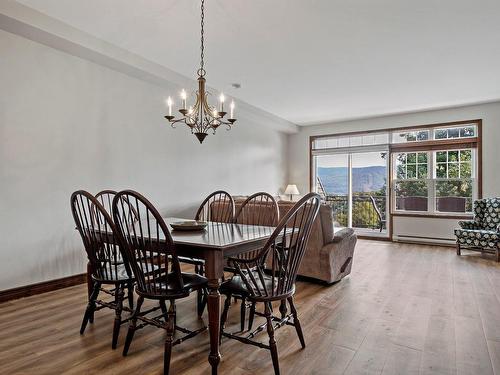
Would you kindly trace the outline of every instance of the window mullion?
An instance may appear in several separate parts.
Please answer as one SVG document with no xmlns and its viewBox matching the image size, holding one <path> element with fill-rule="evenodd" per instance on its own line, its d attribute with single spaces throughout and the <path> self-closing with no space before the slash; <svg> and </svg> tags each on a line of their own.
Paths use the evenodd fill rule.
<svg viewBox="0 0 500 375">
<path fill-rule="evenodd" d="M 428 210 L 431 214 L 435 212 L 435 201 L 436 203 L 435 194 L 435 170 L 434 172 L 435 166 L 435 152 L 428 152 L 427 158 L 428 162 L 428 178 L 427 182 L 428 192 Z"/>
</svg>

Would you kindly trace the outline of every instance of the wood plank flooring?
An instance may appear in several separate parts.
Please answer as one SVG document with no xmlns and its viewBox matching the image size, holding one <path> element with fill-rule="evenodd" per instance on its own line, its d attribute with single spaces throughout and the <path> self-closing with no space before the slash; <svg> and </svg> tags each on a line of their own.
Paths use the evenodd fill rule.
<svg viewBox="0 0 500 375">
<path fill-rule="evenodd" d="M 356 249 L 352 274 L 336 285 L 328 286 L 302 281 L 297 284 L 296 301 L 306 339 L 307 348 L 302 351 L 293 327 L 285 327 L 276 331 L 282 374 L 349 374 L 449 374 L 500 375 L 500 265 L 487 256 L 467 252 L 459 258 L 451 248 L 360 240 Z M 118 350 L 111 350 L 112 312 L 108 310 L 97 311 L 95 321 L 81 337 L 78 330 L 86 303 L 86 286 L 81 285 L 6 303 L 0 305 L 0 374 L 161 374 L 162 368 L 164 331 L 150 327 L 137 332 L 127 358 L 120 356 L 127 327 L 122 326 Z M 273 374 L 269 351 L 225 339 L 222 345 L 221 375 Z M 173 374 L 208 374 L 208 332 L 174 347 L 171 368 Z M 178 304 L 179 325 L 195 328 L 203 324 L 196 317 L 194 295 Z M 237 331 L 239 323 L 239 305 L 233 304 L 230 311 L 229 330 Z"/>
</svg>

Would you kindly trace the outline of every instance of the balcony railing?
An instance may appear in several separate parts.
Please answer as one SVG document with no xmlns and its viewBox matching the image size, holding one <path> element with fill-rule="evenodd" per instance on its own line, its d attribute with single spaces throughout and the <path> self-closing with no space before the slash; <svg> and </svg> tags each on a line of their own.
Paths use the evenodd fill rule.
<svg viewBox="0 0 500 375">
<path fill-rule="evenodd" d="M 384 231 L 386 228 L 386 197 L 384 196 L 369 195 L 365 194 L 358 194 L 353 195 L 352 212 L 352 227 L 357 228 Z M 348 226 L 348 195 L 338 195 L 326 194 L 325 197 L 326 202 L 331 205 L 333 209 L 334 219 L 338 224 L 338 226 Z"/>
</svg>

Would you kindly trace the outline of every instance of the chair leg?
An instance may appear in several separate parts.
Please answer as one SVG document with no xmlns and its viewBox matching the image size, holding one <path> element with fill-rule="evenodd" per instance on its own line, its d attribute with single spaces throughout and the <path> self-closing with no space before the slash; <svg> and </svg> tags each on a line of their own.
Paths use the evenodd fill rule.
<svg viewBox="0 0 500 375">
<path fill-rule="evenodd" d="M 248 329 L 250 332 L 252 329 L 255 315 L 256 307 L 256 303 L 254 302 L 252 302 L 252 304 L 250 308 L 249 316 Z"/>
<path fill-rule="evenodd" d="M 89 323 L 93 324 L 94 322 L 95 307 L 96 307 L 94 303 L 94 309 L 92 309 L 90 316 L 88 322 L 89 320 Z M 101 285 L 100 283 L 99 286 L 99 290 L 100 292 Z M 95 299 L 94 300 L 94 301 L 97 300 L 97 295 Z M 95 284 L 94 282 L 93 286 L 95 287 L 96 282 Z"/>
<path fill-rule="evenodd" d="M 165 300 L 160 300 L 159 302 L 162 312 L 163 315 L 165 315 L 164 319 L 166 324 L 168 324 L 168 311 L 166 305 Z M 175 313 L 174 320 L 174 329 L 177 324 L 176 321 L 176 315 Z"/>
<path fill-rule="evenodd" d="M 164 374 L 167 375 L 169 374 L 169 369 L 171 357 L 172 346 L 175 329 L 175 324 L 176 316 L 175 318 L 176 313 L 175 302 L 174 300 L 170 301 L 170 306 L 167 317 L 167 336 L 165 341 L 164 362 Z"/>
<path fill-rule="evenodd" d="M 83 320 L 81 325 L 80 334 L 83 334 L 87 325 L 87 324 L 91 319 L 91 317 L 93 322 L 93 316 L 96 306 L 96 302 L 95 302 L 98 296 L 100 289 L 100 283 L 94 281 L 93 286 L 93 290 L 84 314 Z"/>
<path fill-rule="evenodd" d="M 137 318 L 140 313 L 141 308 L 145 297 L 139 296 L 137 303 L 136 308 L 130 321 L 130 323 L 126 338 L 123 351 L 123 356 L 126 356 L 127 354 L 135 332 L 137 324 Z"/>
<path fill-rule="evenodd" d="M 128 300 L 128 304 L 130 309 L 133 310 L 134 308 L 134 287 L 133 283 L 129 283 L 127 286 L 127 290 L 128 296 L 127 294 Z"/>
<path fill-rule="evenodd" d="M 118 340 L 121 323 L 121 315 L 123 307 L 124 292 L 123 290 L 124 286 L 118 283 L 115 290 L 115 317 L 113 330 L 112 343 L 112 349 L 116 349 L 117 344 Z"/>
<path fill-rule="evenodd" d="M 284 299 L 280 301 L 280 305 L 279 309 L 281 316 L 281 317 L 283 320 L 286 316 L 287 312 L 286 299 Z"/>
<path fill-rule="evenodd" d="M 456 244 L 456 251 L 458 256 L 462 255 L 461 254 L 461 249 L 460 244 L 458 241 Z"/>
<path fill-rule="evenodd" d="M 207 304 L 207 300 L 208 292 L 206 288 L 197 291 L 197 307 L 198 317 L 201 318 Z"/>
<path fill-rule="evenodd" d="M 241 300 L 240 315 L 240 325 L 241 331 L 242 333 L 245 329 L 246 313 L 246 298 L 243 296 Z"/>
<path fill-rule="evenodd" d="M 159 300 L 159 304 L 163 315 L 164 315 L 164 320 L 167 324 L 168 314 L 168 310 L 166 306 L 165 300 Z"/>
<path fill-rule="evenodd" d="M 496 254 L 497 262 L 500 262 L 500 248 L 497 248 L 496 250 Z"/>
<path fill-rule="evenodd" d="M 302 348 L 305 348 L 305 342 L 302 330 L 296 309 L 293 301 L 293 297 L 289 297 L 288 299 L 293 317 L 294 321 L 294 325 L 301 344 Z"/>
<path fill-rule="evenodd" d="M 224 308 L 221 317 L 220 329 L 219 336 L 219 345 L 222 341 L 222 334 L 225 327 L 225 324 L 227 320 L 228 313 L 231 303 L 231 294 L 227 294 L 225 302 L 224 304 Z"/>
<path fill-rule="evenodd" d="M 271 317 L 272 315 L 270 303 L 265 303 L 265 315 L 267 322 L 267 332 L 269 336 L 269 344 L 275 375 L 280 375 L 278 352 L 276 342 L 274 336 L 274 329 L 272 319 Z"/>
</svg>

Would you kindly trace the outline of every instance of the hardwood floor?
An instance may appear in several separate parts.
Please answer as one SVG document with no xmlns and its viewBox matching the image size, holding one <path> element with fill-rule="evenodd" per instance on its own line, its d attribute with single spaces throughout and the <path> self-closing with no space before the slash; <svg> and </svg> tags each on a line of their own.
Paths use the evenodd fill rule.
<svg viewBox="0 0 500 375">
<path fill-rule="evenodd" d="M 460 258 L 449 248 L 360 240 L 356 249 L 352 274 L 336 285 L 326 286 L 303 281 L 298 283 L 296 299 L 307 346 L 303 351 L 292 326 L 276 331 L 282 374 L 476 374 L 500 374 L 500 265 L 491 258 L 466 251 Z M 118 350 L 111 350 L 113 314 L 109 309 L 97 312 L 94 324 L 89 326 L 83 336 L 79 336 L 79 328 L 86 303 L 86 285 L 81 285 L 6 303 L 0 305 L 0 374 L 116 374 L 120 373 L 159 374 L 163 368 L 163 331 L 152 327 L 138 331 L 126 358 L 121 356 L 127 325 L 122 326 Z M 222 346 L 221 374 L 273 374 L 269 351 L 224 339 Z M 209 373 L 208 357 L 208 332 L 173 348 L 171 369 L 174 374 L 192 374 Z M 200 323 L 196 316 L 194 295 L 178 304 L 179 325 L 197 328 Z M 237 331 L 239 324 L 239 307 L 233 303 L 229 319 L 229 330 Z"/>
</svg>

